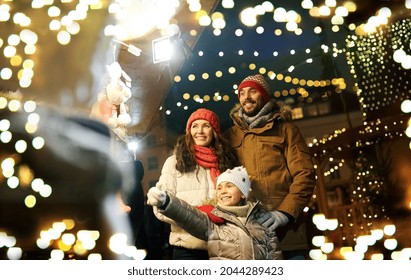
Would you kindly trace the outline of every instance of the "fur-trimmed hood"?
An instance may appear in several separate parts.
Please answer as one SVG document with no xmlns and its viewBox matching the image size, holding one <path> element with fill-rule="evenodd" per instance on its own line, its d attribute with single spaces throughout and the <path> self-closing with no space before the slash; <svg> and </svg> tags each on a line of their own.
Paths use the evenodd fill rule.
<svg viewBox="0 0 411 280">
<path fill-rule="evenodd" d="M 286 105 L 279 105 L 275 100 L 271 99 L 269 102 L 273 103 L 273 110 L 276 111 L 274 118 L 280 118 L 287 121 L 291 121 L 292 119 L 292 112 L 291 107 L 290 107 Z M 231 109 L 229 114 L 232 119 L 234 119 L 238 116 L 238 112 L 241 107 L 241 103 L 238 103 Z"/>
</svg>

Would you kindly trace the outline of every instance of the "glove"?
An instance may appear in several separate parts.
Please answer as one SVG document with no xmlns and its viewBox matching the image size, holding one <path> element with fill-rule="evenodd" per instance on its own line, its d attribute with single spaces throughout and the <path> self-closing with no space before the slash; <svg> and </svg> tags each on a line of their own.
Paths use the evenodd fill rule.
<svg viewBox="0 0 411 280">
<path fill-rule="evenodd" d="M 167 195 L 164 191 L 162 191 L 155 187 L 151 187 L 153 188 L 150 188 L 147 194 L 147 204 L 154 206 L 160 207 L 164 205 L 166 201 Z"/>
<path fill-rule="evenodd" d="M 264 213 L 261 217 L 259 217 L 257 221 L 267 228 L 272 231 L 276 230 L 279 227 L 285 226 L 289 221 L 288 217 L 286 215 L 279 211 L 274 210 L 274 211 Z"/>
<path fill-rule="evenodd" d="M 198 209 L 207 214 L 209 218 L 213 223 L 218 224 L 224 223 L 226 221 L 223 218 L 216 216 L 210 212 L 214 209 L 214 206 L 210 205 L 207 204 L 207 205 L 196 206 Z"/>
</svg>

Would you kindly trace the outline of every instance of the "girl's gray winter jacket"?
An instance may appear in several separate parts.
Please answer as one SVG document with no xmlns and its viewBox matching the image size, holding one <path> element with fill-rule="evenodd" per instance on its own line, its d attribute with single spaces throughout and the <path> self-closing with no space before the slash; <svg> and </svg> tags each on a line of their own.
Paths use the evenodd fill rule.
<svg viewBox="0 0 411 280">
<path fill-rule="evenodd" d="M 206 213 L 178 198 L 172 194 L 168 194 L 170 200 L 165 209 L 158 208 L 159 212 L 175 221 L 178 225 L 189 233 L 198 238 L 207 241 L 208 254 L 210 259 L 252 260 L 269 259 L 282 259 L 282 254 L 279 248 L 279 240 L 274 231 L 270 231 L 255 220 L 265 211 L 259 202 L 248 202 L 249 208 L 246 217 L 236 217 L 234 214 L 216 206 L 212 211 L 213 215 L 223 218 L 226 221 L 217 224 L 212 222 L 208 217 Z"/>
</svg>

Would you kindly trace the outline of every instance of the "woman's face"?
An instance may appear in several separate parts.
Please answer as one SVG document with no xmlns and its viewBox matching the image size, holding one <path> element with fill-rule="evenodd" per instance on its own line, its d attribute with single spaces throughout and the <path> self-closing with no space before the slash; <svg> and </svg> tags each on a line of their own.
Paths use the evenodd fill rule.
<svg viewBox="0 0 411 280">
<path fill-rule="evenodd" d="M 232 183 L 230 182 L 223 181 L 217 186 L 216 191 L 217 200 L 220 205 L 229 206 L 235 206 L 240 204 L 240 202 L 244 197 L 240 190 Z"/>
<path fill-rule="evenodd" d="M 195 144 L 199 146 L 206 147 L 208 147 L 211 143 L 213 139 L 213 129 L 211 125 L 208 121 L 199 119 L 199 120 L 194 121 L 191 125 L 190 132 Z"/>
</svg>

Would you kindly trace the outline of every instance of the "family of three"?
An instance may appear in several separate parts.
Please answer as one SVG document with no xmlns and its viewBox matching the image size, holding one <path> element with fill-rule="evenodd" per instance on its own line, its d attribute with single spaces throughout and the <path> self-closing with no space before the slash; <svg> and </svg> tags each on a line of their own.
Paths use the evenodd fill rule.
<svg viewBox="0 0 411 280">
<path fill-rule="evenodd" d="M 310 153 L 302 134 L 292 121 L 290 108 L 279 106 L 271 96 L 269 85 L 261 74 L 245 77 L 238 87 L 239 104 L 229 113 L 234 125 L 222 133 L 217 115 L 208 109 L 199 109 L 191 114 L 186 124 L 186 133 L 178 138 L 172 155 L 165 161 L 159 180 L 155 186 L 149 190 L 147 203 L 153 206 L 156 217 L 162 221 L 171 224 L 169 242 L 173 249 L 173 260 L 192 259 L 306 259 L 308 247 L 303 211 L 312 196 L 315 185 L 315 172 Z"/>
</svg>

